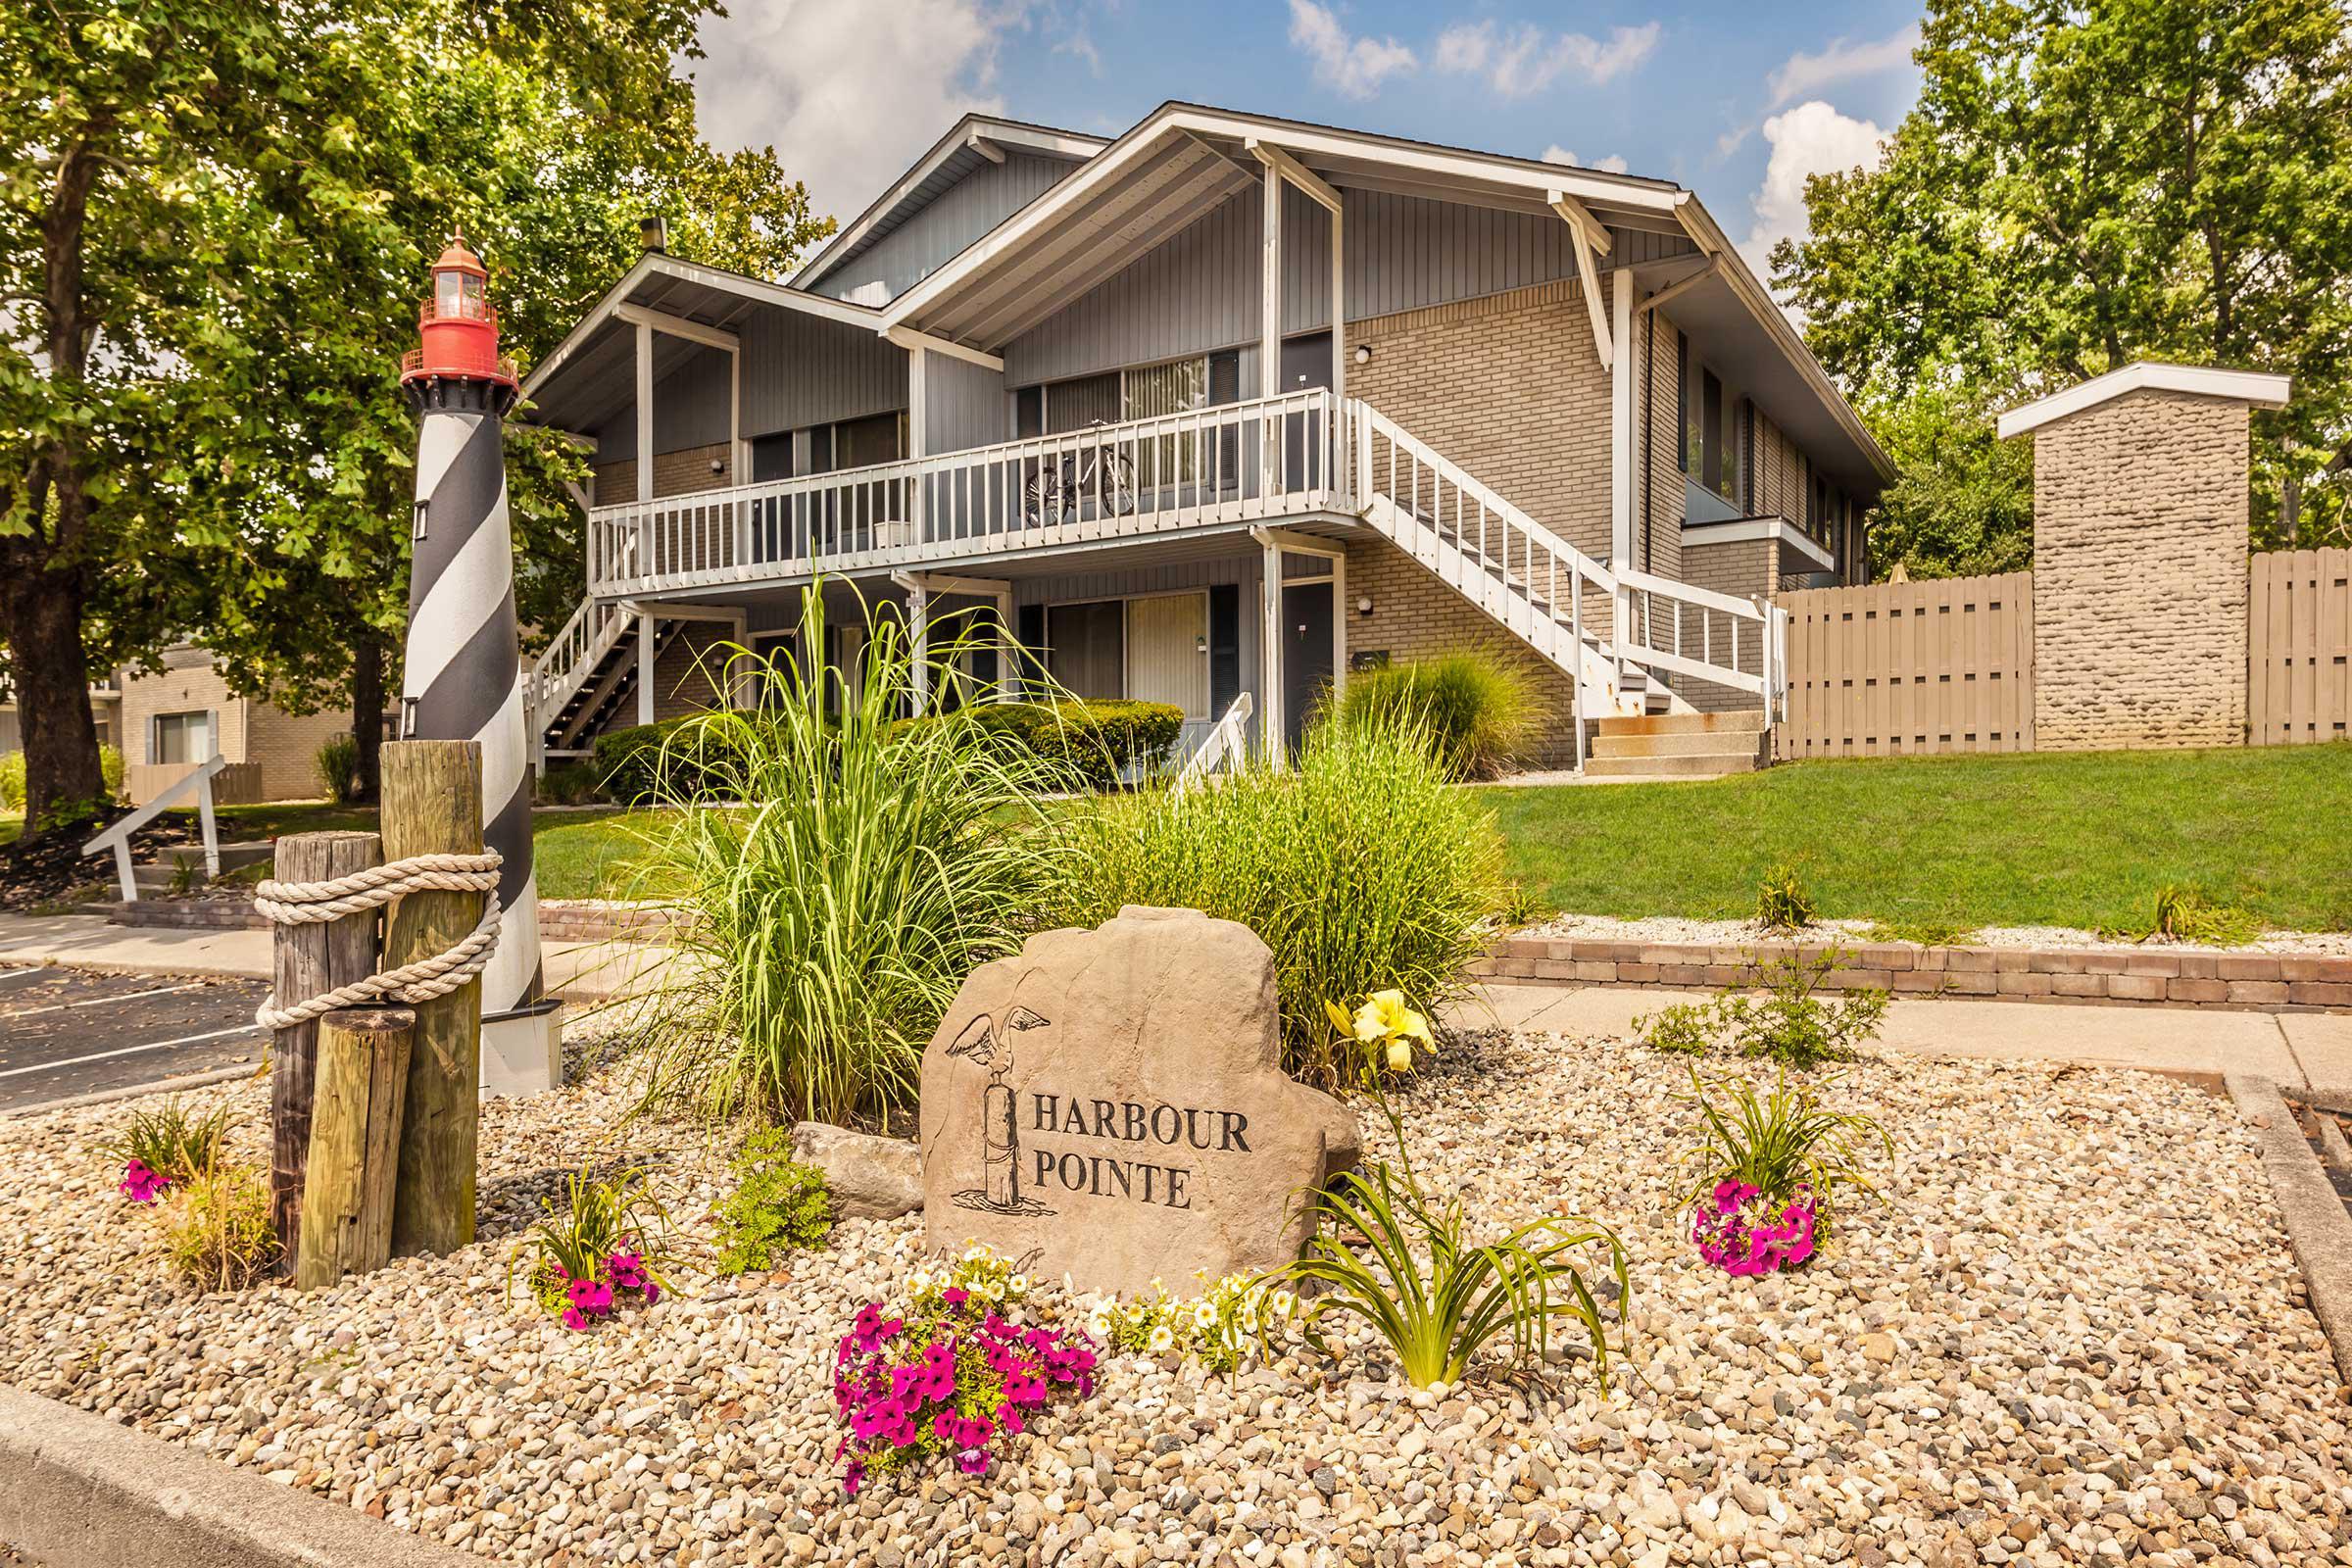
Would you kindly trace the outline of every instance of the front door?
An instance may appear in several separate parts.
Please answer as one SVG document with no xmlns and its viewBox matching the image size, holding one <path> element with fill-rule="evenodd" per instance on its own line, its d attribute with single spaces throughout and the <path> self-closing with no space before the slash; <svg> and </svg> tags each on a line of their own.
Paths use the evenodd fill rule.
<svg viewBox="0 0 2352 1568">
<path fill-rule="evenodd" d="M 1137 598 L 1128 604 L 1126 693 L 1130 699 L 1170 705 L 1181 709 L 1189 721 L 1209 717 L 1208 621 L 1206 594 L 1197 592 Z"/>
<path fill-rule="evenodd" d="M 1333 680 L 1333 584 L 1327 581 L 1286 585 L 1282 592 L 1284 645 L 1281 651 L 1286 737 L 1292 752 L 1298 751 L 1308 718 L 1325 698 Z"/>
</svg>

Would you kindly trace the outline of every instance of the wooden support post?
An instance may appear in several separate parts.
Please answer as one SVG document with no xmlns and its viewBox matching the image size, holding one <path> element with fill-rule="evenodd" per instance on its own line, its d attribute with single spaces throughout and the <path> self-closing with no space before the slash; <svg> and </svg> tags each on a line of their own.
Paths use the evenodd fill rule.
<svg viewBox="0 0 2352 1568">
<path fill-rule="evenodd" d="M 391 1246 L 396 1254 L 447 1253 L 473 1242 L 479 1081 L 480 988 L 478 979 L 416 1006 L 399 1157 Z M 381 756 L 383 848 L 387 862 L 430 853 L 479 854 L 483 846 L 481 755 L 478 742 L 417 739 L 384 745 Z M 443 953 L 471 931 L 479 918 L 483 894 L 428 891 L 406 894 L 393 906 L 386 930 L 384 967 L 388 970 Z"/>
<path fill-rule="evenodd" d="M 389 1262 L 405 1094 L 416 1014 L 409 1007 L 368 1007 L 332 1011 L 319 1018 L 316 1099 L 295 1284 L 306 1291 L 331 1285 L 347 1273 L 369 1273 Z"/>
<path fill-rule="evenodd" d="M 270 1050 L 272 1143 L 270 1200 L 281 1272 L 291 1272 L 298 1248 L 306 1167 L 312 1135 L 315 1069 L 319 1026 L 315 1021 L 274 1032 Z M 273 927 L 273 991 L 281 1005 L 291 1005 L 363 979 L 375 972 L 380 911 L 372 910 L 328 921 Z M 320 882 L 347 876 L 382 863 L 377 834 L 346 831 L 289 835 L 276 841 L 272 876 L 283 882 Z"/>
</svg>

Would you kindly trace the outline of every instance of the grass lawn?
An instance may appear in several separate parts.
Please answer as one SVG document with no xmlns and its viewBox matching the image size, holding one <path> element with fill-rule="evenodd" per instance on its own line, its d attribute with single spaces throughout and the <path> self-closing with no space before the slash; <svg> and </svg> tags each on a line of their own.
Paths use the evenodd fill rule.
<svg viewBox="0 0 2352 1568">
<path fill-rule="evenodd" d="M 2155 891 L 2167 882 L 2197 887 L 2211 900 L 2240 906 L 2272 925 L 2302 929 L 2352 929 L 2352 744 L 2198 751 L 1870 759 L 1783 764 L 1759 773 L 1687 785 L 1546 787 L 1489 791 L 1515 874 L 1529 893 L 1561 911 L 1621 916 L 1744 917 L 1754 912 L 1757 882 L 1778 858 L 1794 856 L 1824 916 L 1958 926 L 2051 924 L 2089 928 L 2144 925 Z"/>
</svg>

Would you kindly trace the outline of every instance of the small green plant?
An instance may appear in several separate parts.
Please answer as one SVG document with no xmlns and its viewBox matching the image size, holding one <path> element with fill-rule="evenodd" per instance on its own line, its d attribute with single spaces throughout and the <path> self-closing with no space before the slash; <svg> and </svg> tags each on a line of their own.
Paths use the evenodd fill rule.
<svg viewBox="0 0 2352 1568">
<path fill-rule="evenodd" d="M 822 1247 L 834 1223 L 833 1202 L 823 1171 L 792 1159 L 788 1132 L 778 1127 L 753 1132 L 731 1163 L 737 1190 L 719 1204 L 718 1271 L 730 1275 L 771 1269 L 784 1252 Z"/>
<path fill-rule="evenodd" d="M 215 1160 L 174 1188 L 161 1217 L 163 1250 L 175 1271 L 206 1291 L 239 1289 L 261 1276 L 274 1261 L 277 1247 L 266 1176 L 259 1169 L 224 1160 Z"/>
<path fill-rule="evenodd" d="M 1543 716 L 1535 685 L 1523 663 L 1485 650 L 1468 650 L 1349 673 L 1335 710 L 1341 721 L 1402 723 L 1421 732 L 1433 758 L 1454 779 L 1496 777 L 1526 751 L 1540 729 Z"/>
<path fill-rule="evenodd" d="M 124 776 L 124 758 L 120 749 L 110 744 L 102 744 L 99 749 L 102 781 L 110 801 L 122 801 Z"/>
<path fill-rule="evenodd" d="M 535 799 L 542 804 L 575 806 L 592 804 L 601 799 L 598 773 L 593 762 L 582 760 L 555 764 L 548 767 L 536 782 Z"/>
<path fill-rule="evenodd" d="M 142 1165 L 164 1186 L 183 1186 L 220 1163 L 227 1132 L 233 1123 L 233 1111 L 225 1102 L 203 1114 L 194 1113 L 174 1095 L 152 1108 L 133 1109 L 121 1134 L 101 1146 L 110 1163 Z"/>
<path fill-rule="evenodd" d="M 1772 867 L 1758 886 L 1756 916 L 1759 925 L 1768 932 L 1792 933 L 1810 927 L 1818 918 L 1817 906 L 1803 879 L 1799 865 L 1794 860 L 1781 860 Z"/>
<path fill-rule="evenodd" d="M 1357 1317 L 1382 1337 L 1412 1386 L 1460 1382 L 1483 1348 L 1499 1338 L 1508 1342 L 1506 1364 L 1511 1374 L 1539 1376 L 1552 1322 L 1565 1318 L 1585 1328 L 1596 1377 L 1605 1390 L 1610 1353 L 1600 1305 L 1577 1265 L 1576 1253 L 1597 1245 L 1616 1283 L 1618 1321 L 1625 1325 L 1630 1285 L 1625 1248 L 1612 1230 L 1597 1222 L 1570 1216 L 1548 1216 L 1520 1224 L 1494 1242 L 1472 1246 L 1458 1196 L 1438 1205 L 1426 1195 L 1405 1153 L 1401 1119 L 1381 1100 L 1400 1152 L 1397 1161 L 1376 1160 L 1302 1196 L 1315 1226 L 1301 1257 L 1264 1277 L 1271 1285 L 1319 1288 L 1298 1318 L 1302 1335 L 1321 1354 L 1334 1355 L 1319 1327 L 1325 1317 Z"/>
<path fill-rule="evenodd" d="M 1926 947 L 1964 945 L 1974 941 L 1979 935 L 1977 928 L 1953 921 L 1921 919 L 1913 920 L 1876 921 L 1865 930 L 1863 939 L 1875 943 L 1911 943 Z"/>
<path fill-rule="evenodd" d="M 1513 881 L 1506 886 L 1503 893 L 1503 904 L 1499 918 L 1506 929 L 1518 929 L 1544 922 L 1558 912 L 1548 900 L 1522 882 Z"/>
<path fill-rule="evenodd" d="M 1716 1044 L 1720 1031 L 1715 1004 L 1711 1002 L 1671 1004 L 1655 1013 L 1635 1016 L 1632 1026 L 1638 1038 L 1653 1049 L 1680 1054 L 1701 1054 Z"/>
<path fill-rule="evenodd" d="M 26 760 L 22 750 L 0 755 L 0 810 L 19 812 L 24 809 L 25 798 Z"/>
<path fill-rule="evenodd" d="M 202 860 L 193 857 L 181 856 L 174 858 L 168 890 L 171 895 L 183 896 L 194 892 L 205 886 L 208 881 Z"/>
<path fill-rule="evenodd" d="M 1827 1003 L 1817 995 L 1829 979 L 1843 967 L 1844 951 L 1834 949 L 1814 959 L 1791 956 L 1750 965 L 1741 990 L 1726 992 L 1704 1002 L 1678 1004 L 1633 1020 L 1638 1037 L 1655 1049 L 1695 1054 L 1723 1045 L 1741 1056 L 1766 1058 L 1803 1070 L 1825 1061 L 1849 1060 L 1857 1047 L 1876 1037 L 1890 999 L 1883 988 L 1845 990 Z"/>
<path fill-rule="evenodd" d="M 316 757 L 316 769 L 322 796 L 333 805 L 347 805 L 357 798 L 359 786 L 360 749 L 356 736 L 348 732 L 332 735 L 320 745 Z"/>
<path fill-rule="evenodd" d="M 564 1207 L 542 1203 L 547 1217 L 533 1227 L 510 1261 L 508 1285 L 512 1293 L 517 1266 L 535 1302 L 568 1328 L 580 1332 L 612 1310 L 614 1289 L 640 1291 L 650 1305 L 665 1288 L 667 1214 L 648 1191 L 643 1170 L 625 1170 L 607 1181 L 580 1169 L 567 1177 Z"/>
<path fill-rule="evenodd" d="M 2155 938 L 2216 946 L 2240 946 L 2261 935 L 2261 922 L 2249 912 L 2235 906 L 2210 902 L 2199 889 L 2169 883 L 2159 888 L 2152 901 L 2151 917 L 2145 929 L 2130 933 L 2142 942 Z"/>
<path fill-rule="evenodd" d="M 1086 1321 L 1089 1334 L 1118 1353 L 1142 1355 L 1180 1354 L 1213 1375 L 1237 1372 L 1253 1350 L 1286 1325 L 1298 1309 L 1298 1298 L 1289 1291 L 1267 1285 L 1260 1277 L 1237 1274 L 1215 1279 L 1201 1272 L 1202 1296 L 1190 1301 L 1172 1298 L 1156 1280 L 1150 1295 L 1099 1306 Z"/>
<path fill-rule="evenodd" d="M 1865 1113 L 1833 1111 L 1824 1104 L 1822 1092 L 1837 1076 L 1791 1080 L 1786 1067 L 1776 1067 L 1771 1091 L 1760 1094 L 1756 1080 L 1735 1073 L 1708 1080 L 1692 1065 L 1689 1101 L 1698 1108 L 1703 1122 L 1701 1146 L 1688 1157 L 1695 1176 L 1689 1196 L 1695 1202 L 1722 1180 L 1739 1181 L 1778 1198 L 1801 1185 L 1810 1189 L 1826 1217 L 1840 1190 L 1876 1191 L 1862 1171 L 1864 1154 L 1874 1144 L 1882 1156 L 1892 1159 L 1893 1141 L 1881 1122 Z"/>
</svg>

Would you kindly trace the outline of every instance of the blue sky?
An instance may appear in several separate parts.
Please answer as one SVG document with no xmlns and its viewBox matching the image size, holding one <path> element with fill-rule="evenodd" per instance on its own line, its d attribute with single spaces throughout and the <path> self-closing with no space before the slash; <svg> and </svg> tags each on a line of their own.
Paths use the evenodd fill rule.
<svg viewBox="0 0 2352 1568">
<path fill-rule="evenodd" d="M 705 25 L 706 60 L 695 63 L 705 133 L 722 146 L 771 143 L 824 210 L 846 220 L 967 108 L 1108 134 L 1122 129 L 1172 97 L 1670 178 L 1691 188 L 1752 258 L 1802 222 L 1802 175 L 1864 162 L 1916 97 L 1915 4 L 1847 0 L 1809 5 L 1564 6 L 1467 0 L 1207 0 L 1186 7 L 1127 0 L 734 0 L 734 16 Z"/>
</svg>

